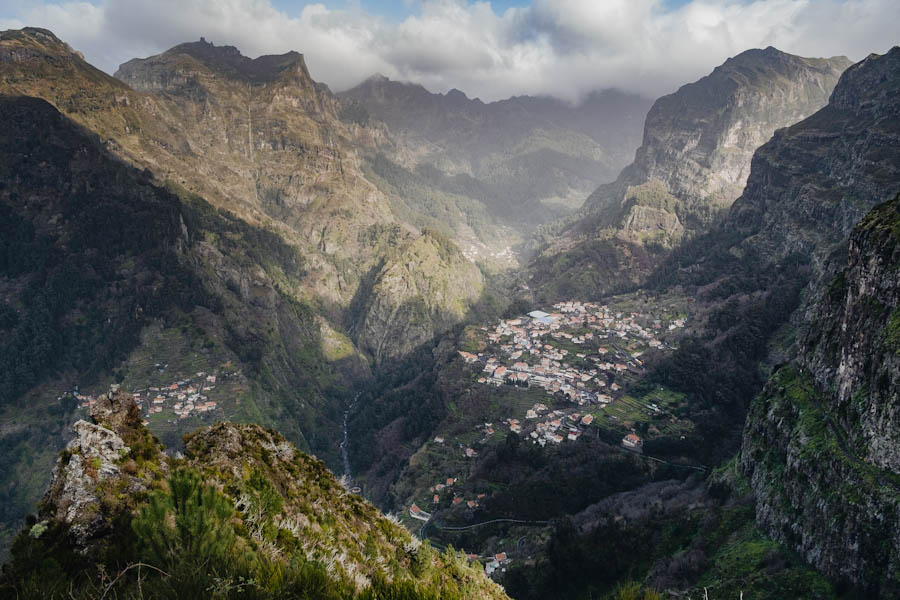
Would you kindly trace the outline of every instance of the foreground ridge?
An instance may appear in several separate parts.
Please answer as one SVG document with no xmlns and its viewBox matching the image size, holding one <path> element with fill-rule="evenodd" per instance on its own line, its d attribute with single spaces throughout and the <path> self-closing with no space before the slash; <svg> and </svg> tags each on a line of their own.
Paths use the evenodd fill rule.
<svg viewBox="0 0 900 600">
<path fill-rule="evenodd" d="M 501 589 L 452 549 L 441 553 L 422 543 L 362 498 L 345 491 L 320 460 L 302 453 L 276 432 L 254 425 L 219 423 L 185 437 L 185 457 L 171 458 L 141 422 L 137 406 L 130 394 L 114 391 L 98 399 L 91 411 L 92 420 L 75 423 L 76 436 L 59 456 L 48 493 L 13 545 L 13 559 L 4 569 L 0 591 L 24 597 L 46 597 L 65 592 L 75 597 L 95 597 L 115 593 L 120 597 L 242 597 L 375 598 L 506 598 Z"/>
</svg>

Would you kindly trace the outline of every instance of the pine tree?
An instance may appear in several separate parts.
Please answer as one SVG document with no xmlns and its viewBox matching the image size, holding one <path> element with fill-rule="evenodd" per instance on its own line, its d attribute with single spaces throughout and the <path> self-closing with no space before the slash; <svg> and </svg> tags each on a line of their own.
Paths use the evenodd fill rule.
<svg viewBox="0 0 900 600">
<path fill-rule="evenodd" d="M 159 565 L 208 564 L 214 567 L 227 562 L 232 552 L 236 536 L 230 520 L 234 512 L 233 504 L 212 486 L 204 485 L 198 472 L 188 469 L 180 469 L 172 474 L 169 480 L 169 492 L 158 491 L 153 494 L 146 505 L 132 522 L 140 550 L 148 562 Z"/>
</svg>

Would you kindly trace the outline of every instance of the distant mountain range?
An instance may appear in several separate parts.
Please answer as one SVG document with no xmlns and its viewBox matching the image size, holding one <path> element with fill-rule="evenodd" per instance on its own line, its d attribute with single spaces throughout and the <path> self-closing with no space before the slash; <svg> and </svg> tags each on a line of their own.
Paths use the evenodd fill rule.
<svg viewBox="0 0 900 600">
<path fill-rule="evenodd" d="M 611 180 L 630 159 L 639 143 L 640 128 L 650 104 L 648 99 L 614 90 L 593 92 L 575 106 L 554 98 L 522 96 L 489 103 L 474 99 L 455 89 L 443 94 L 432 93 L 420 85 L 394 81 L 376 74 L 357 86 L 337 95 L 360 109 L 360 114 L 368 115 L 385 123 L 397 140 L 397 146 L 389 154 L 394 161 L 410 169 L 437 169 L 461 183 L 466 181 L 483 195 L 489 211 L 504 223 L 534 227 L 554 214 L 551 208 L 578 206 L 598 184 Z"/>
</svg>

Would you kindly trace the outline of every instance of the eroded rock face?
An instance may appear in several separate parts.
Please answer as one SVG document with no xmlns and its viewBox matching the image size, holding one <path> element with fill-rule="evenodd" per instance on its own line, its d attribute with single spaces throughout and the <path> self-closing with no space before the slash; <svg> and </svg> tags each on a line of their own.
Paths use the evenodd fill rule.
<svg viewBox="0 0 900 600">
<path fill-rule="evenodd" d="M 77 532 L 87 534 L 100 518 L 98 488 L 102 482 L 118 477 L 121 472 L 117 462 L 129 449 L 115 432 L 100 426 L 81 420 L 75 424 L 76 437 L 67 445 L 65 453 L 59 457 L 50 488 L 57 492 L 53 494 L 56 507 L 56 518 L 72 526 Z"/>
<path fill-rule="evenodd" d="M 599 213 L 599 227 L 622 228 L 627 188 L 656 180 L 677 200 L 668 210 L 686 230 L 696 231 L 708 226 L 716 211 L 729 207 L 741 193 L 750 173 L 751 160 L 756 149 L 770 139 L 775 130 L 801 120 L 825 105 L 840 75 L 851 63 L 847 58 L 813 59 L 790 55 L 771 47 L 762 50 L 749 50 L 728 60 L 709 75 L 657 100 L 647 115 L 642 146 L 636 152 L 634 162 L 623 171 L 616 182 L 600 188 L 586 201 L 586 210 Z M 675 230 L 667 242 L 678 242 L 681 232 Z"/>
<path fill-rule="evenodd" d="M 377 362 L 404 355 L 419 345 L 432 339 L 435 334 L 450 327 L 464 318 L 472 304 L 478 301 L 484 288 L 483 276 L 477 266 L 467 260 L 457 248 L 439 234 L 427 232 L 403 249 L 398 255 L 385 263 L 377 274 L 367 303 L 356 326 L 356 337 L 360 346 L 374 357 Z"/>
<path fill-rule="evenodd" d="M 748 183 L 755 152 L 780 129 L 804 119 L 825 105 L 842 72 L 852 64 L 844 57 L 817 59 L 797 57 L 771 48 L 747 51 L 726 61 L 709 75 L 657 100 L 646 117 L 643 140 L 632 164 L 624 169 L 615 181 L 601 186 L 586 200 L 582 212 L 546 236 L 539 257 L 529 266 L 532 276 L 528 285 L 549 299 L 560 299 L 559 289 L 585 297 L 597 297 L 629 288 L 644 281 L 669 255 L 670 250 L 706 231 L 728 211 Z M 602 275 L 584 276 L 593 269 L 602 270 Z"/>
<path fill-rule="evenodd" d="M 803 364 L 809 369 L 821 389 L 834 391 L 828 403 L 830 413 L 848 436 L 848 440 L 860 457 L 881 468 L 900 474 L 900 358 L 897 330 L 900 325 L 900 237 L 895 229 L 900 223 L 900 196 L 891 202 L 876 208 L 860 223 L 850 241 L 846 270 L 833 279 L 822 299 L 808 317 L 817 326 L 811 327 L 804 342 Z"/>
<path fill-rule="evenodd" d="M 777 372 L 751 407 L 744 435 L 742 463 L 757 496 L 757 522 L 768 534 L 799 551 L 811 564 L 832 578 L 848 580 L 882 598 L 894 598 L 900 591 L 900 401 L 900 214 L 900 195 L 875 209 L 856 227 L 850 242 L 846 269 L 835 277 L 806 315 L 808 330 L 797 359 Z"/>
<path fill-rule="evenodd" d="M 161 448 L 140 423 L 139 412 L 132 395 L 116 391 L 99 397 L 92 409 L 92 423 L 80 419 L 74 426 L 75 436 L 60 455 L 54 468 L 49 490 L 42 500 L 42 517 L 51 518 L 69 525 L 79 549 L 87 551 L 92 539 L 100 535 L 111 526 L 109 513 L 119 499 L 141 493 L 148 489 L 151 475 L 139 473 L 131 459 L 132 449 L 125 443 L 125 438 L 148 445 L 152 456 L 162 457 Z"/>
<path fill-rule="evenodd" d="M 847 70 L 834 92 L 831 103 L 808 119 L 780 132 L 757 152 L 745 192 L 733 207 L 727 221 L 731 230 L 744 238 L 732 248 L 754 253 L 760 261 L 773 263 L 793 254 L 808 256 L 812 269 L 806 305 L 798 319 L 803 329 L 798 357 L 775 373 L 752 405 L 745 426 L 741 462 L 757 497 L 757 522 L 767 534 L 795 549 L 824 574 L 869 589 L 878 597 L 893 598 L 900 592 L 900 488 L 898 450 L 898 402 L 900 365 L 891 333 L 900 324 L 897 269 L 900 262 L 900 138 L 896 129 L 900 86 L 900 47 L 882 56 L 872 56 Z"/>
</svg>

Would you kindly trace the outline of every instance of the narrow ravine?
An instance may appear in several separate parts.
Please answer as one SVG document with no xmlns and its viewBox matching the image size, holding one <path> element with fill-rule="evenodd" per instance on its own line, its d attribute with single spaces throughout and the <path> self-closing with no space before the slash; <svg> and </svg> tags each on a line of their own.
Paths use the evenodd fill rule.
<svg viewBox="0 0 900 600">
<path fill-rule="evenodd" d="M 347 489 L 353 488 L 350 459 L 349 454 L 349 417 L 357 402 L 360 393 L 356 393 L 353 400 L 343 414 L 342 435 L 342 440 L 340 444 L 340 448 L 343 468 L 343 475 L 342 479 L 345 483 Z"/>
</svg>

